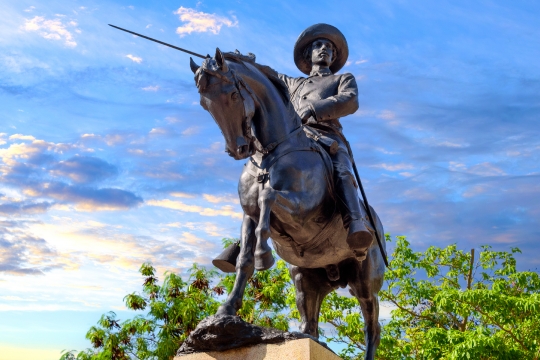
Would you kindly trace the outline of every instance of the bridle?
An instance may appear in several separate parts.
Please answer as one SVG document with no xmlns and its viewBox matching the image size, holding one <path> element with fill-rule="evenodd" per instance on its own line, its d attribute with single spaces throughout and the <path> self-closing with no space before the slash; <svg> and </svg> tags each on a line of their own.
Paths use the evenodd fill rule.
<svg viewBox="0 0 540 360">
<path fill-rule="evenodd" d="M 249 141 L 248 148 L 250 151 L 250 155 L 253 155 L 253 150 L 254 150 L 262 154 L 263 156 L 268 154 L 278 146 L 278 145 L 294 135 L 301 129 L 301 126 L 290 133 L 283 136 L 277 140 L 265 146 L 263 146 L 253 133 L 253 118 L 255 114 L 255 97 L 254 93 L 247 83 L 231 68 L 225 73 L 209 69 L 206 67 L 201 66 L 202 70 L 213 76 L 217 77 L 223 81 L 234 85 L 241 99 L 243 107 L 242 132 L 244 137 Z M 225 150 L 231 155 L 230 150 Z M 216 83 L 209 86 L 220 84 Z M 243 62 L 242 65 L 246 66 Z"/>
</svg>

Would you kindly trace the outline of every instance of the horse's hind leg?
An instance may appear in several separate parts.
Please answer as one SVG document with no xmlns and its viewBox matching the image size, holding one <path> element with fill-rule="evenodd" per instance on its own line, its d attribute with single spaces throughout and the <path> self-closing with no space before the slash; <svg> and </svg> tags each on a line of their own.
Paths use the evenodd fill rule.
<svg viewBox="0 0 540 360">
<path fill-rule="evenodd" d="M 327 277 L 325 270 L 321 268 L 317 269 L 313 269 L 303 268 L 291 265 L 289 269 L 294 284 L 296 289 L 296 302 L 301 318 L 300 331 L 315 337 L 319 338 L 318 329 L 318 321 L 320 309 L 324 297 L 330 293 L 334 288 L 330 283 Z"/>
<path fill-rule="evenodd" d="M 366 259 L 360 263 L 356 263 L 355 269 L 351 272 L 351 276 L 349 281 L 350 291 L 358 300 L 360 304 L 365 324 L 364 329 L 366 350 L 365 355 L 365 360 L 373 360 L 378 346 L 380 342 L 380 325 L 378 320 L 379 312 L 378 291 L 381 289 L 384 275 L 384 264 L 381 268 L 382 259 L 378 253 L 373 254 L 373 246 L 370 250 Z"/>
<path fill-rule="evenodd" d="M 237 311 L 241 308 L 244 292 L 247 282 L 254 272 L 254 265 L 253 256 L 255 241 L 255 223 L 250 217 L 245 214 L 244 215 L 241 234 L 241 246 L 239 255 L 237 259 L 236 270 L 236 279 L 232 290 L 227 299 L 219 308 L 216 315 L 235 315 Z"/>
</svg>

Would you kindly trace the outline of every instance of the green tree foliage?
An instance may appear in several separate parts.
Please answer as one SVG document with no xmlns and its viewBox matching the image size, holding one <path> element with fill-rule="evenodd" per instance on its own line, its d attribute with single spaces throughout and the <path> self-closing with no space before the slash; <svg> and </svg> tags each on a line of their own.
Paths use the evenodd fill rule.
<svg viewBox="0 0 540 360">
<path fill-rule="evenodd" d="M 390 266 L 386 273 L 386 285 L 379 295 L 382 302 L 393 305 L 390 319 L 383 323 L 381 343 L 377 353 L 377 359 L 535 359 L 540 360 L 540 278 L 536 272 L 517 272 L 514 254 L 520 251 L 515 248 L 508 252 L 497 252 L 484 245 L 478 255 L 475 251 L 465 252 L 452 245 L 445 248 L 431 247 L 424 252 L 414 252 L 405 237 L 398 237 Z M 89 330 L 86 336 L 93 348 L 81 352 L 69 351 L 62 355 L 61 360 L 142 359 L 154 360 L 171 359 L 184 340 L 202 319 L 214 313 L 234 284 L 235 275 L 220 275 L 216 272 L 194 265 L 186 282 L 178 274 L 166 273 L 161 285 L 151 264 L 143 264 L 140 270 L 143 280 L 143 292 L 128 294 L 124 299 L 127 308 L 146 313 L 125 321 L 118 320 L 113 312 L 102 316 L 98 324 Z M 242 308 L 238 313 L 246 322 L 287 330 L 291 320 L 300 318 L 295 303 L 295 292 L 285 263 L 281 259 L 271 270 L 255 273 L 248 283 Z M 345 349 L 339 354 L 345 359 L 362 359 L 364 350 L 364 326 L 357 300 L 334 292 L 323 301 L 320 319 L 327 329 L 323 335 L 330 341 L 343 344 Z M 226 247 L 233 239 L 223 239 Z"/>
<path fill-rule="evenodd" d="M 392 270 L 387 270 L 385 288 L 380 294 L 380 300 L 395 306 L 390 320 L 383 325 L 381 344 L 376 356 L 380 359 L 540 359 L 540 279 L 536 272 L 517 272 L 514 254 L 520 250 L 514 247 L 510 252 L 495 252 L 488 246 L 483 246 L 477 256 L 474 250 L 465 252 L 452 245 L 442 248 L 432 246 L 424 252 L 414 252 L 405 237 L 398 237 L 390 266 Z M 336 330 L 332 340 L 346 344 L 346 348 L 341 355 L 347 359 L 358 359 L 363 351 L 363 324 L 355 302 L 348 298 L 332 294 L 323 305 L 322 320 L 333 324 Z"/>
<path fill-rule="evenodd" d="M 146 312 L 126 321 L 120 321 L 112 311 L 103 315 L 96 326 L 91 327 L 86 336 L 93 348 L 80 352 L 72 351 L 64 351 L 60 360 L 123 360 L 132 359 L 157 360 L 172 359 L 182 343 L 201 320 L 215 313 L 220 303 L 224 300 L 225 292 L 231 290 L 234 283 L 234 275 L 218 276 L 217 272 L 194 264 L 189 273 L 189 278 L 185 282 L 179 275 L 167 272 L 161 285 L 151 264 L 144 263 L 139 270 L 143 278 L 143 292 L 129 294 L 123 299 L 128 309 Z M 278 261 L 276 266 L 269 271 L 256 273 L 246 288 L 246 297 L 243 308 L 238 314 L 247 322 L 287 330 L 289 321 L 284 312 L 286 293 L 291 288 L 286 264 L 282 261 Z M 225 239 L 224 244 L 227 245 L 231 242 Z"/>
</svg>

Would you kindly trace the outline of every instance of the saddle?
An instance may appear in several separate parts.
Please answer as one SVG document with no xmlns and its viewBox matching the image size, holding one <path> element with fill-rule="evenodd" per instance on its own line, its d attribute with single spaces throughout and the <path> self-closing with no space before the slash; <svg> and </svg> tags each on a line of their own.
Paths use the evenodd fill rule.
<svg viewBox="0 0 540 360">
<path fill-rule="evenodd" d="M 328 188 L 334 198 L 334 191 L 333 168 L 332 161 L 329 154 L 334 154 L 338 148 L 338 142 L 322 134 L 315 129 L 306 125 L 302 125 L 290 134 L 292 135 L 279 144 L 273 151 L 266 154 L 261 162 L 257 163 L 251 156 L 245 165 L 246 170 L 250 175 L 257 179 L 258 183 L 263 187 L 270 180 L 269 170 L 280 158 L 292 152 L 305 151 L 310 151 L 317 152 L 321 157 L 326 169 L 326 176 L 325 176 Z M 295 136 L 302 136 L 301 129 L 308 138 L 312 140 L 308 146 L 304 146 L 298 147 L 295 142 Z"/>
</svg>

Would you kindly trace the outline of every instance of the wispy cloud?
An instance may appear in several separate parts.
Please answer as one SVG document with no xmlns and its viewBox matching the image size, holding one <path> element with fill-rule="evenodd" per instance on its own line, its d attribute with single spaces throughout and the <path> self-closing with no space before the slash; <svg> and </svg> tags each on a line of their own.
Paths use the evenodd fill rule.
<svg viewBox="0 0 540 360">
<path fill-rule="evenodd" d="M 14 134 L 9 137 L 10 140 L 35 140 L 35 137 L 30 135 Z"/>
<path fill-rule="evenodd" d="M 378 164 L 371 166 L 377 168 L 381 168 L 390 171 L 397 171 L 413 169 L 415 165 L 403 163 L 395 164 L 391 164 L 381 163 L 383 164 Z"/>
<path fill-rule="evenodd" d="M 30 140 L 33 136 L 16 134 L 10 137 L 11 142 L 25 137 L 28 142 L 12 143 L 8 148 L 0 148 L 0 180 L 0 184 L 7 185 L 22 192 L 28 199 L 28 203 L 14 203 L 3 206 L 5 209 L 23 213 L 36 212 L 50 208 L 44 203 L 38 206 L 33 202 L 32 198 L 55 203 L 55 209 L 69 208 L 84 211 L 111 210 L 123 210 L 139 206 L 143 202 L 142 198 L 129 191 L 109 186 L 99 188 L 99 182 L 115 177 L 118 173 L 116 166 L 96 157 L 75 155 L 62 160 L 65 153 L 80 149 L 80 145 L 76 144 L 53 143 L 38 139 Z"/>
<path fill-rule="evenodd" d="M 87 156 L 76 156 L 69 159 L 59 162 L 52 167 L 51 173 L 57 176 L 66 177 L 77 183 L 90 183 L 103 180 L 117 175 L 118 171 L 115 166 L 99 158 Z"/>
<path fill-rule="evenodd" d="M 138 57 L 131 54 L 129 54 L 125 56 L 134 62 L 137 63 L 141 64 L 140 63 L 144 60 L 140 57 Z"/>
<path fill-rule="evenodd" d="M 160 88 L 160 86 L 156 85 L 154 86 L 147 86 L 142 88 L 143 91 L 157 92 Z"/>
<path fill-rule="evenodd" d="M 28 230 L 29 221 L 0 221 L 0 273 L 4 273 L 12 275 L 39 275 L 50 270 L 60 268 L 75 268 L 78 266 L 68 258 L 64 258 L 42 238 L 37 237 Z"/>
<path fill-rule="evenodd" d="M 185 136 L 189 136 L 197 134 L 200 132 L 200 127 L 196 126 L 191 126 L 184 130 L 183 130 L 181 134 Z"/>
<path fill-rule="evenodd" d="M 216 225 L 215 223 L 211 222 L 176 222 L 170 223 L 164 225 L 170 228 L 186 228 L 192 230 L 203 231 L 207 234 L 211 236 L 220 237 L 225 237 L 226 233 L 225 229 Z"/>
<path fill-rule="evenodd" d="M 207 208 L 197 205 L 191 205 L 178 201 L 167 199 L 157 200 L 153 199 L 146 201 L 148 205 L 161 207 L 187 212 L 197 213 L 203 216 L 229 216 L 236 219 L 242 219 L 243 215 L 239 212 L 235 210 L 232 206 L 228 205 L 222 207 L 218 209 L 211 208 Z"/>
<path fill-rule="evenodd" d="M 56 40 L 63 41 L 66 46 L 71 47 L 78 46 L 71 32 L 66 27 L 72 27 L 76 30 L 77 22 L 71 21 L 64 24 L 60 18 L 49 20 L 41 16 L 36 16 L 31 19 L 25 19 L 25 23 L 23 27 L 24 31 L 36 31 L 44 38 L 51 40 Z"/>
<path fill-rule="evenodd" d="M 219 196 L 208 194 L 203 194 L 203 198 L 207 201 L 213 203 L 217 203 L 228 202 L 232 203 L 239 204 L 239 200 L 237 195 L 233 195 L 229 194 L 224 196 Z"/>
<path fill-rule="evenodd" d="M 193 194 L 178 192 L 173 192 L 169 194 L 174 197 L 185 198 L 194 198 L 197 197 Z"/>
<path fill-rule="evenodd" d="M 6 202 L 0 203 L 0 215 L 5 216 L 16 216 L 23 215 L 44 213 L 50 208 L 52 204 L 48 202 L 17 201 Z"/>
<path fill-rule="evenodd" d="M 235 16 L 231 16 L 231 18 L 221 16 L 202 12 L 189 8 L 181 7 L 174 13 L 179 15 L 180 20 L 185 23 L 185 24 L 177 28 L 176 33 L 182 37 L 193 32 L 210 32 L 218 35 L 223 25 L 230 27 L 237 26 L 238 22 Z"/>
</svg>

